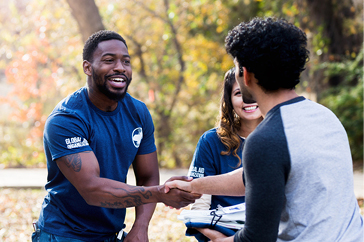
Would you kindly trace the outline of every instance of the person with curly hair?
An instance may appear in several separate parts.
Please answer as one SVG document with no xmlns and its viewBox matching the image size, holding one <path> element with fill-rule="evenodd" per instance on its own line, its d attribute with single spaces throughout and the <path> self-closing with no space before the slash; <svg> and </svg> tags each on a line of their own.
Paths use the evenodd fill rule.
<svg viewBox="0 0 364 242">
<path fill-rule="evenodd" d="M 237 72 L 236 77 L 241 89 L 249 92 L 258 104 L 264 119 L 245 141 L 242 159 L 244 168 L 226 174 L 195 179 L 189 184 L 185 182 L 173 182 L 166 184 L 167 188 L 178 187 L 186 191 L 217 195 L 246 195 L 246 218 L 244 228 L 232 236 L 226 238 L 212 230 L 205 229 L 204 234 L 214 242 L 229 241 L 252 241 L 256 242 L 285 241 L 297 242 L 302 241 L 353 241 L 358 242 L 364 240 L 364 222 L 354 193 L 352 159 L 347 134 L 339 119 L 326 107 L 298 95 L 294 88 L 300 81 L 300 76 L 308 59 L 307 38 L 304 32 L 294 25 L 282 19 L 268 18 L 255 18 L 250 21 L 241 23 L 229 32 L 225 42 L 227 52 L 233 57 Z"/>
<path fill-rule="evenodd" d="M 241 158 L 242 154 L 242 147 L 246 138 L 257 126 L 261 122 L 263 118 L 257 103 L 253 100 L 246 100 L 243 102 L 241 91 L 235 77 L 235 66 L 225 73 L 225 75 L 220 105 L 220 113 L 217 127 L 206 131 L 200 138 L 195 151 L 189 170 L 188 176 L 195 178 L 222 174 L 230 172 L 242 166 Z M 219 204 L 224 207 L 246 202 L 244 196 L 213 196 L 205 194 L 191 206 L 191 210 L 205 210 L 216 209 Z M 194 235 L 199 242 L 208 241 L 207 237 L 198 232 L 199 228 L 194 229 L 187 229 L 186 235 Z"/>
</svg>

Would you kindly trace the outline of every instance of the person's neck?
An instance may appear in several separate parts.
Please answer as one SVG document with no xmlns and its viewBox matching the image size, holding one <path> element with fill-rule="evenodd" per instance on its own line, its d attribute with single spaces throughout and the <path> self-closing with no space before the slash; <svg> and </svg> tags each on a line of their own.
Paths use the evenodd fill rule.
<svg viewBox="0 0 364 242">
<path fill-rule="evenodd" d="M 96 107 L 102 111 L 107 112 L 111 112 L 115 110 L 117 108 L 118 102 L 110 99 L 101 93 L 99 91 L 95 90 L 88 85 L 87 87 L 88 95 L 90 100 Z"/>
<path fill-rule="evenodd" d="M 257 102 L 262 113 L 263 117 L 265 117 L 268 112 L 274 107 L 279 104 L 285 102 L 294 98 L 298 97 L 298 95 L 295 90 L 284 89 L 280 89 L 276 91 L 267 93 L 260 89 L 257 94 L 256 97 Z"/>
<path fill-rule="evenodd" d="M 263 118 L 261 117 L 260 119 L 248 120 L 241 120 L 241 124 L 239 132 L 238 131 L 239 136 L 244 137 L 242 138 L 247 138 L 250 133 L 253 132 L 258 125 L 262 120 Z"/>
</svg>

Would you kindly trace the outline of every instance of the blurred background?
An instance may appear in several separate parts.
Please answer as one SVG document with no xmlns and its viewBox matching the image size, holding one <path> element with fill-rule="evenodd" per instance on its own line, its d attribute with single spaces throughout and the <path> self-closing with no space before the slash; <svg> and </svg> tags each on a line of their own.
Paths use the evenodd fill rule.
<svg viewBox="0 0 364 242">
<path fill-rule="evenodd" d="M 85 85 L 86 78 L 82 70 L 82 47 L 89 35 L 101 29 L 117 30 L 126 40 L 132 58 L 133 80 L 129 88 L 129 94 L 146 103 L 154 119 L 157 147 L 162 176 L 170 177 L 178 171 L 182 174 L 186 173 L 199 137 L 216 124 L 224 73 L 233 66 L 232 58 L 225 53 L 224 40 L 229 30 L 243 21 L 247 21 L 256 16 L 268 16 L 283 17 L 305 31 L 309 41 L 310 59 L 297 90 L 302 95 L 331 109 L 342 122 L 348 134 L 355 168 L 354 177 L 359 185 L 358 202 L 364 215 L 362 190 L 363 178 L 363 0 L 134 0 L 2 0 L 0 7 L 0 171 L 13 171 L 0 173 L 4 180 L 24 181 L 17 187 L 0 186 L 0 241 L 30 241 L 32 221 L 38 218 L 41 205 L 46 192 L 43 188 L 47 172 L 44 168 L 46 164 L 43 148 L 42 137 L 45 120 L 57 103 L 67 95 Z M 179 212 L 158 204 L 150 225 L 149 233 L 150 241 L 195 241 L 192 237 L 184 237 L 185 225 L 175 217 Z M 127 232 L 132 224 L 134 209 L 130 208 L 127 213 Z M 26 169 L 27 173 L 13 172 Z M 33 174 L 32 179 L 22 174 Z M 38 183 L 38 187 L 33 187 L 32 182 Z M 4 168 L 28 168 L 24 169 L 8 169 Z"/>
<path fill-rule="evenodd" d="M 309 39 L 310 61 L 302 76 L 302 81 L 297 89 L 299 93 L 330 108 L 341 120 L 347 131 L 355 164 L 362 166 L 363 150 L 363 2 L 359 0 L 171 0 L 9 0 L 0 2 L 0 156 L 1 168 L 16 167 L 45 167 L 42 139 L 43 126 L 48 115 L 60 100 L 85 84 L 86 79 L 82 69 L 82 47 L 89 35 L 101 29 L 115 30 L 126 39 L 132 59 L 133 77 L 128 93 L 146 103 L 154 120 L 160 168 L 184 168 L 188 167 L 198 140 L 201 134 L 215 125 L 219 111 L 219 103 L 224 73 L 233 65 L 232 58 L 225 53 L 224 40 L 229 30 L 243 21 L 248 21 L 255 16 L 273 16 L 285 18 L 305 31 Z"/>
</svg>

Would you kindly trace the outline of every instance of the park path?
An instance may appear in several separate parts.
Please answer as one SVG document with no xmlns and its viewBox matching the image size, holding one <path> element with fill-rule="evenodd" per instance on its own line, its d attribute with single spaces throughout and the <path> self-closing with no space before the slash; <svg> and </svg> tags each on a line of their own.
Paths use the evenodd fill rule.
<svg viewBox="0 0 364 242">
<path fill-rule="evenodd" d="M 47 180 L 47 169 L 33 169 L 11 168 L 8 169 L 0 169 L 0 188 L 32 188 L 39 189 L 43 188 Z M 187 175 L 188 169 L 160 169 L 160 180 L 161 184 L 173 176 L 182 175 Z M 135 185 L 135 178 L 134 174 L 132 170 L 129 170 L 127 178 L 128 184 Z"/>
<path fill-rule="evenodd" d="M 46 182 L 47 177 L 47 173 L 46 169 L 0 169 L 0 188 L 28 188 L 43 189 Z M 354 170 L 354 191 L 357 198 L 364 198 L 364 175 L 362 170 Z M 172 176 L 181 175 L 186 175 L 188 170 L 186 169 L 160 169 L 160 179 L 161 185 Z M 128 174 L 128 184 L 135 185 L 135 179 L 134 174 L 131 169 Z"/>
</svg>

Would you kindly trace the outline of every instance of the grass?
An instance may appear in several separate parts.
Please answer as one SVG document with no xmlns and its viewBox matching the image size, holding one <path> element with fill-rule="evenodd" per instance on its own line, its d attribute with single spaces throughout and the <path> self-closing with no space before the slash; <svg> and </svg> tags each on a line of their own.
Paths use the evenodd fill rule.
<svg viewBox="0 0 364 242">
<path fill-rule="evenodd" d="M 31 241 L 31 235 L 33 231 L 32 222 L 38 218 L 42 202 L 46 192 L 43 190 L 21 189 L 0 189 L 0 241 L 5 242 L 18 242 Z M 165 241 L 172 242 L 195 242 L 194 237 L 185 237 L 185 226 L 181 221 L 177 220 L 177 216 L 182 210 L 169 209 L 162 204 L 158 204 L 151 221 L 149 228 L 149 242 Z M 126 224 L 126 231 L 129 231 L 134 220 L 134 208 L 127 209 Z M 363 199 L 358 199 L 358 202 L 361 208 L 361 214 L 364 215 L 364 208 Z"/>
<path fill-rule="evenodd" d="M 38 218 L 41 207 L 46 191 L 42 190 L 22 189 L 0 189 L 0 242 L 22 242 L 31 241 L 31 235 L 33 231 L 32 222 Z M 177 216 L 182 210 L 169 209 L 162 204 L 158 204 L 151 221 L 149 228 L 149 241 L 152 242 L 168 241 L 173 242 L 195 242 L 194 237 L 185 237 L 185 226 L 182 221 L 177 220 Z M 135 208 L 128 208 L 126 218 L 126 231 L 130 230 L 135 217 Z"/>
</svg>

